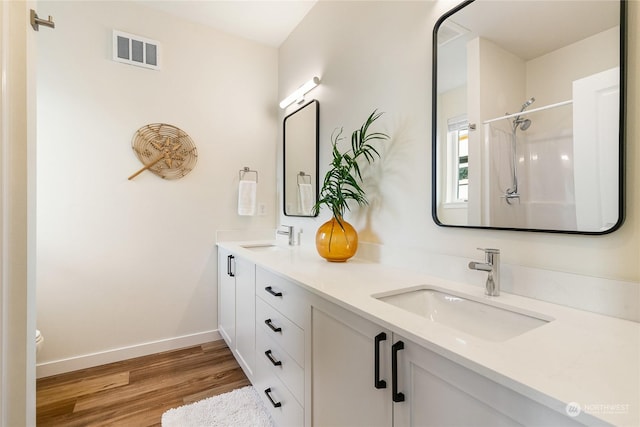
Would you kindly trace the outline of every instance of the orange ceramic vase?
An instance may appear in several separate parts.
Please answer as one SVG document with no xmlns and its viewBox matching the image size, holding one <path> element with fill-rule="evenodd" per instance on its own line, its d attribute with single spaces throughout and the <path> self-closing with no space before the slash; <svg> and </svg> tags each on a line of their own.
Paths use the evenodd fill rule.
<svg viewBox="0 0 640 427">
<path fill-rule="evenodd" d="M 358 238 L 357 231 L 347 222 L 341 218 L 340 222 L 334 217 L 320 226 L 316 234 L 316 245 L 319 255 L 331 262 L 344 262 L 356 254 L 358 243 Z"/>
</svg>

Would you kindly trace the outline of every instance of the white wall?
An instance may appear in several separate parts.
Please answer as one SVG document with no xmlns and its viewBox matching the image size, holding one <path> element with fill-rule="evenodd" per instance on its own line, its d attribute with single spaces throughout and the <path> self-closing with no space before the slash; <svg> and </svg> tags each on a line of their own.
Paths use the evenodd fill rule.
<svg viewBox="0 0 640 427">
<path fill-rule="evenodd" d="M 210 339 L 217 326 L 217 276 L 215 234 L 218 229 L 274 228 L 276 215 L 275 166 L 277 126 L 277 50 L 222 33 L 199 24 L 193 24 L 133 2 L 44 2 L 39 13 L 56 17 L 56 31 L 40 32 L 38 66 L 38 270 L 37 321 L 46 341 L 39 359 L 39 374 L 55 372 L 58 367 L 76 368 L 84 361 L 68 359 L 120 349 L 99 362 L 145 352 L 144 344 L 187 337 L 200 340 Z M 145 124 L 160 122 L 174 124 L 190 134 L 198 149 L 198 162 L 194 170 L 181 180 L 166 181 L 146 171 L 130 182 L 126 178 L 141 167 L 130 146 L 135 131 Z M 162 44 L 161 71 L 154 71 L 111 61 L 112 28 L 157 40 Z M 238 170 L 247 165 L 259 172 L 258 199 L 267 207 L 265 216 L 239 217 L 237 213 Z"/>
<path fill-rule="evenodd" d="M 0 343 L 0 426 L 35 426 L 35 316 L 30 309 L 35 302 L 34 235 L 35 220 L 33 216 L 35 199 L 34 183 L 35 111 L 33 91 L 35 80 L 30 61 L 34 60 L 35 36 L 28 28 L 29 2 L 1 2 L 0 7 L 0 73 L 2 80 L 0 87 Z"/>
<path fill-rule="evenodd" d="M 311 94 L 320 101 L 321 175 L 326 172 L 330 154 L 329 135 L 336 126 L 343 126 L 350 131 L 360 125 L 374 107 L 387 112 L 376 127 L 389 133 L 393 137 L 371 183 L 375 187 L 368 193 L 376 202 L 371 208 L 371 223 L 365 223 L 366 215 L 355 213 L 347 217 L 361 230 L 366 229 L 365 241 L 379 241 L 386 246 L 422 251 L 427 257 L 429 253 L 450 254 L 477 259 L 477 247 L 501 247 L 503 263 L 576 273 L 595 277 L 640 281 L 640 225 L 638 221 L 640 198 L 634 189 L 638 182 L 637 166 L 640 162 L 640 154 L 636 142 L 640 137 L 637 124 L 639 98 L 638 75 L 640 4 L 629 1 L 629 24 L 627 126 L 626 221 L 620 230 L 606 236 L 589 236 L 441 228 L 435 225 L 430 216 L 431 202 L 431 32 L 438 17 L 458 2 L 319 2 L 281 48 L 279 55 L 279 94 L 281 98 L 314 74 L 322 75 L 322 85 Z M 329 217 L 326 208 L 316 220 L 293 219 L 281 217 L 281 221 L 305 228 L 304 238 L 310 245 L 317 227 Z"/>
</svg>

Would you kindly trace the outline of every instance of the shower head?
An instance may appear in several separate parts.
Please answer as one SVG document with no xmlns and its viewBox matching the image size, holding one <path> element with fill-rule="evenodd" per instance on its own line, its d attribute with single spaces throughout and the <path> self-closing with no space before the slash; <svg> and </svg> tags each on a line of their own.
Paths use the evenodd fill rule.
<svg viewBox="0 0 640 427">
<path fill-rule="evenodd" d="M 523 131 L 527 130 L 531 124 L 531 120 L 527 119 L 522 119 L 519 113 L 513 121 L 512 128 L 514 132 L 519 128 Z M 521 108 L 520 114 L 528 107 L 535 102 L 535 98 L 531 96 L 531 98 L 524 102 Z"/>
<path fill-rule="evenodd" d="M 535 98 L 533 97 L 532 97 L 526 101 L 522 106 L 521 108 L 521 112 L 525 110 L 528 107 L 535 102 Z"/>
<path fill-rule="evenodd" d="M 530 119 L 521 118 L 519 115 L 513 122 L 512 127 L 514 132 L 515 132 L 519 129 L 523 131 L 525 131 L 530 127 L 532 123 Z"/>
</svg>

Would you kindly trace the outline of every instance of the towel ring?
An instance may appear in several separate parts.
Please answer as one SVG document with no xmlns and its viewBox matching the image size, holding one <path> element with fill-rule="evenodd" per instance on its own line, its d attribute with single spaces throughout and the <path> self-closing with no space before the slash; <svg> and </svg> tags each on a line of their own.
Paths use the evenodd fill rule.
<svg viewBox="0 0 640 427">
<path fill-rule="evenodd" d="M 254 173 L 255 175 L 255 181 L 257 184 L 258 180 L 258 172 L 254 170 L 252 170 L 248 167 L 244 167 L 243 169 L 239 170 L 239 179 L 242 180 L 243 180 L 245 174 L 248 173 Z"/>
<path fill-rule="evenodd" d="M 307 174 L 306 175 L 304 171 L 300 171 L 297 176 L 297 184 L 299 185 L 302 183 L 306 183 L 304 178 L 308 178 L 308 184 L 311 184 L 311 175 Z"/>
</svg>

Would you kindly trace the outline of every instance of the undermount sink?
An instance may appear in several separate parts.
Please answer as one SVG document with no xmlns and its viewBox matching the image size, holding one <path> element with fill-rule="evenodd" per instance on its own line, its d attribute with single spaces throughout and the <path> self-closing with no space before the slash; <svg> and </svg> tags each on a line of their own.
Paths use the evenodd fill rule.
<svg viewBox="0 0 640 427">
<path fill-rule="evenodd" d="M 249 244 L 241 245 L 242 248 L 248 249 L 254 251 L 270 251 L 279 250 L 282 248 L 281 247 L 273 243 L 256 243 L 254 244 Z"/>
<path fill-rule="evenodd" d="M 461 296 L 428 287 L 418 289 L 404 290 L 392 294 L 374 295 L 373 297 L 379 300 L 423 317 L 435 323 L 441 324 L 480 338 L 492 341 L 504 341 L 546 324 L 554 319 L 537 314 L 520 312 L 492 305 L 474 299 L 470 296 Z"/>
</svg>

